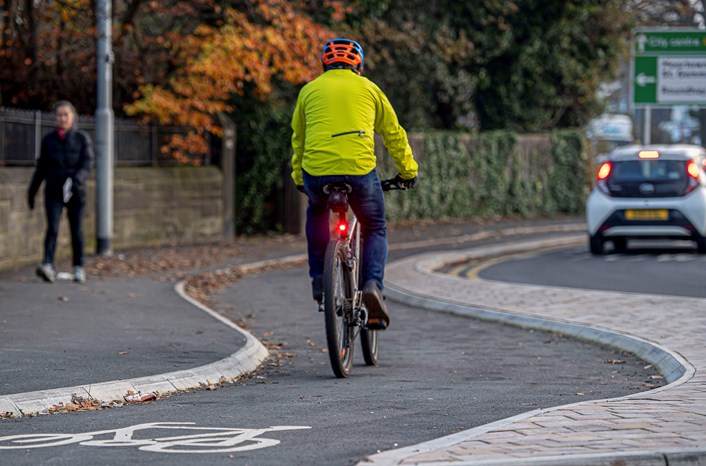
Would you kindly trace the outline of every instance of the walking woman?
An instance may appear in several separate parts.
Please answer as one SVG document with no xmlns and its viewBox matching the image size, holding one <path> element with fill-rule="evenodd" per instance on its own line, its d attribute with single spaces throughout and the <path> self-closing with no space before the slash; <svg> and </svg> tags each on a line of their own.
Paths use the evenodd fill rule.
<svg viewBox="0 0 706 466">
<path fill-rule="evenodd" d="M 82 219 L 86 201 L 86 186 L 93 156 L 89 135 L 75 128 L 76 110 L 69 101 L 59 101 L 54 106 L 57 127 L 42 139 L 40 156 L 28 192 L 28 204 L 31 211 L 34 207 L 34 198 L 42 182 L 46 180 L 44 193 L 47 227 L 44 245 L 44 256 L 42 264 L 37 268 L 37 275 L 49 282 L 53 282 L 56 278 L 54 259 L 60 220 L 63 208 L 67 208 L 72 240 L 74 280 L 83 284 L 86 279 L 83 263 L 84 242 L 82 228 Z"/>
</svg>

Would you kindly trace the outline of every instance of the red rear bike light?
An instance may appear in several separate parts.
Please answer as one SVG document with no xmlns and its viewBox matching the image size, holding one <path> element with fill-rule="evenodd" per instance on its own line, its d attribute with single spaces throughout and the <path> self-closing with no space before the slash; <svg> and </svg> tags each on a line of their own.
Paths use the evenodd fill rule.
<svg viewBox="0 0 706 466">
<path fill-rule="evenodd" d="M 338 228 L 339 232 L 344 233 L 345 233 L 348 227 L 347 224 L 343 223 L 339 223 Z"/>
</svg>

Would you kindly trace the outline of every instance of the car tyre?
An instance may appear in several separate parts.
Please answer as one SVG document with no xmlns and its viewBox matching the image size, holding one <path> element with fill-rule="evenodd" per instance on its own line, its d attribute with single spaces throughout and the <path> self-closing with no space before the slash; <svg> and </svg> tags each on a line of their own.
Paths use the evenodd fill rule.
<svg viewBox="0 0 706 466">
<path fill-rule="evenodd" d="M 698 254 L 706 254 L 706 237 L 700 236 L 698 236 L 696 240 L 697 250 Z"/>
<path fill-rule="evenodd" d="M 615 238 L 612 240 L 615 252 L 622 253 L 624 253 L 627 249 L 627 239 L 622 237 L 618 237 L 620 238 Z"/>
<path fill-rule="evenodd" d="M 604 255 L 604 245 L 605 241 L 602 235 L 598 234 L 589 236 L 589 249 L 592 255 Z"/>
</svg>

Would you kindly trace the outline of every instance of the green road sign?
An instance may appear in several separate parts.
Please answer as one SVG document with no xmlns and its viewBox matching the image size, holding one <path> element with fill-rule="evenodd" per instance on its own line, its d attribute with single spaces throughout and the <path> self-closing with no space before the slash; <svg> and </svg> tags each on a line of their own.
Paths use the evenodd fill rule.
<svg viewBox="0 0 706 466">
<path fill-rule="evenodd" d="M 634 33 L 632 75 L 633 103 L 638 106 L 651 105 L 706 105 L 706 30 L 678 29 L 653 31 L 647 30 L 639 30 Z"/>
<path fill-rule="evenodd" d="M 634 78 L 633 82 L 634 96 L 634 104 L 656 104 L 657 100 L 657 57 L 635 57 L 634 68 Z"/>
<path fill-rule="evenodd" d="M 661 56 L 667 54 L 702 54 L 706 55 L 706 30 L 697 30 L 689 29 L 687 30 L 671 30 L 653 31 L 645 30 L 636 32 L 634 43 L 634 56 L 647 55 Z"/>
</svg>

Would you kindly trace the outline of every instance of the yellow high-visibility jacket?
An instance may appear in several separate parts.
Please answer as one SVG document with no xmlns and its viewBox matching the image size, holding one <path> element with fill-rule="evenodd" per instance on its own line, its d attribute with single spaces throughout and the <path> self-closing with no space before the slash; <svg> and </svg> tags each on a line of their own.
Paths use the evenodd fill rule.
<svg viewBox="0 0 706 466">
<path fill-rule="evenodd" d="M 417 175 L 418 165 L 414 159 L 405 131 L 399 124 L 396 114 L 384 93 L 371 81 L 347 69 L 335 69 L 327 71 L 303 87 L 299 94 L 292 120 L 292 144 L 294 153 L 292 159 L 292 178 L 297 185 L 303 185 L 302 169 L 312 176 L 339 175 L 364 175 L 376 168 L 374 149 L 374 131 L 381 134 L 385 145 L 403 179 L 411 179 Z"/>
</svg>

